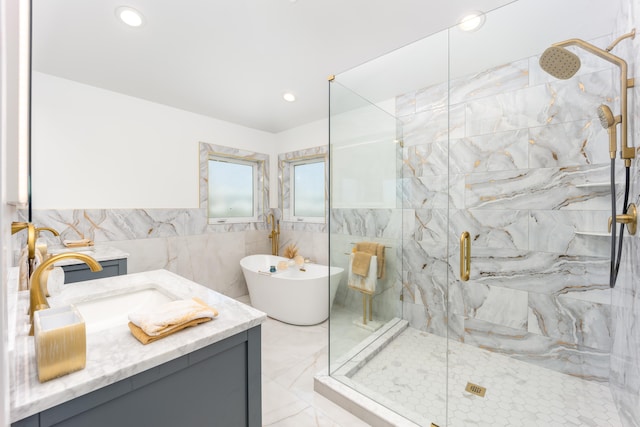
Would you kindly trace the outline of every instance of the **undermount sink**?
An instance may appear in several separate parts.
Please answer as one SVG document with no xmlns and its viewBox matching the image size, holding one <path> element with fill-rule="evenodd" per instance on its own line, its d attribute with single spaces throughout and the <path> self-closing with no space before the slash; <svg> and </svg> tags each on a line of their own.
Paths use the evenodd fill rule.
<svg viewBox="0 0 640 427">
<path fill-rule="evenodd" d="M 151 285 L 148 287 L 125 291 L 116 294 L 100 295 L 95 298 L 78 302 L 73 304 L 81 314 L 85 322 L 87 334 L 104 330 L 119 326 L 126 328 L 129 321 L 128 314 L 132 312 L 148 310 L 158 306 L 177 299 L 163 292 L 159 289 Z"/>
</svg>

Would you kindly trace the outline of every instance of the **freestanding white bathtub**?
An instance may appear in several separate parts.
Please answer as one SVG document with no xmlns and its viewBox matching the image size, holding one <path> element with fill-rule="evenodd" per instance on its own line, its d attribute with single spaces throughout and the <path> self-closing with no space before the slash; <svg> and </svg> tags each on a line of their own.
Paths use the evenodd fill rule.
<svg viewBox="0 0 640 427">
<path fill-rule="evenodd" d="M 325 321 L 329 315 L 330 304 L 332 305 L 339 284 L 343 269 L 338 267 L 331 267 L 315 264 L 304 264 L 302 272 L 299 266 L 291 266 L 285 270 L 270 273 L 270 266 L 277 266 L 279 261 L 290 261 L 287 258 L 269 255 L 250 255 L 241 259 L 240 264 L 247 284 L 252 306 L 264 312 L 270 317 L 288 323 L 296 325 L 314 325 Z"/>
</svg>

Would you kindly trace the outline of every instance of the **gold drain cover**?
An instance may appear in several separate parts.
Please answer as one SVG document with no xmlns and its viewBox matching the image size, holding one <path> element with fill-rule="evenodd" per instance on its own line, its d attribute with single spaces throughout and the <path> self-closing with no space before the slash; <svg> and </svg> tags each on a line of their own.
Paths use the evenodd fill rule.
<svg viewBox="0 0 640 427">
<path fill-rule="evenodd" d="M 464 390 L 475 395 L 482 397 L 484 397 L 486 392 L 486 388 L 483 387 L 469 382 Z"/>
</svg>

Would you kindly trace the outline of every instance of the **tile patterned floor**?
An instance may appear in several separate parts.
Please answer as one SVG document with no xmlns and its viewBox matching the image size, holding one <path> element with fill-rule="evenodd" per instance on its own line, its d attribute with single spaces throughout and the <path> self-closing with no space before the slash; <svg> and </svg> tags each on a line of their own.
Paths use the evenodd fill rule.
<svg viewBox="0 0 640 427">
<path fill-rule="evenodd" d="M 269 318 L 262 325 L 262 367 L 263 427 L 367 427 L 368 425 L 347 411 L 313 391 L 313 377 L 328 365 L 328 322 L 313 326 L 296 326 L 287 324 Z M 240 297 L 240 301 L 250 304 L 248 297 Z"/>
<path fill-rule="evenodd" d="M 449 427 L 500 426 L 617 427 L 621 426 L 607 385 L 582 380 L 476 348 L 449 342 L 449 361 L 453 375 L 449 380 Z M 328 322 L 313 326 L 294 326 L 269 318 L 262 326 L 263 425 L 277 427 L 367 427 L 365 422 L 313 391 L 313 376 L 328 365 Z M 411 414 L 413 421 L 426 426 L 432 421 L 444 427 L 446 384 L 446 339 L 407 328 L 351 377 L 368 396 L 380 396 L 390 409 Z M 468 381 L 488 388 L 484 399 L 463 391 Z M 363 338 L 360 333 L 352 331 L 352 336 L 339 344 L 346 349 Z M 241 301 L 249 303 L 248 297 L 241 297 Z"/>
<path fill-rule="evenodd" d="M 613 404 L 608 385 L 583 380 L 460 343 L 449 342 L 449 427 L 496 426 L 618 427 L 622 425 Z M 414 421 L 421 425 L 431 422 L 444 426 L 447 408 L 443 397 L 446 393 L 446 363 L 447 341 L 443 338 L 407 328 L 350 378 L 363 387 L 365 394 L 382 396 L 396 410 L 407 409 Z M 464 391 L 468 381 L 487 388 L 485 398 Z"/>
</svg>

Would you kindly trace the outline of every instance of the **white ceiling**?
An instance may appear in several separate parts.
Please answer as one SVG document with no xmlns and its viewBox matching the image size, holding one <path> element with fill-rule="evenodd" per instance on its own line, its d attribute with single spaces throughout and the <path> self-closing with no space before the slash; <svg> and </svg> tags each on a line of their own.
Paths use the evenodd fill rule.
<svg viewBox="0 0 640 427">
<path fill-rule="evenodd" d="M 489 11 L 514 0 L 181 0 L 37 0 L 33 0 L 33 66 L 35 70 L 269 132 L 278 132 L 326 117 L 328 109 L 328 75 L 338 74 L 453 25 L 469 10 Z M 124 4 L 136 8 L 144 14 L 147 24 L 137 29 L 127 27 L 115 19 L 115 8 Z M 292 91 L 299 99 L 293 103 L 282 101 L 282 93 Z"/>
</svg>

